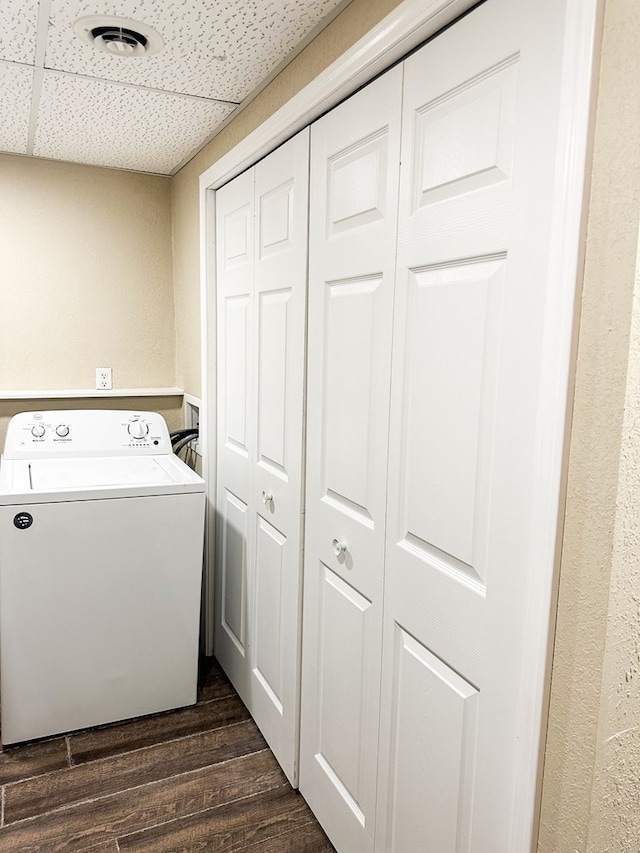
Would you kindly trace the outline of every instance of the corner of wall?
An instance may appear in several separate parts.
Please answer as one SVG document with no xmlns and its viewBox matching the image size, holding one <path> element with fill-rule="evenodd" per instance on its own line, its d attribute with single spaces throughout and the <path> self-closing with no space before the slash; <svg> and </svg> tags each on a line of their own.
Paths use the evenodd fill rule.
<svg viewBox="0 0 640 853">
<path fill-rule="evenodd" d="M 612 660 L 609 652 L 610 622 L 615 611 L 621 460 L 625 453 L 625 417 L 640 205 L 640 57 L 636 48 L 640 37 L 640 9 L 633 0 L 606 0 L 594 143 L 593 163 L 567 483 L 567 491 L 543 785 L 538 853 L 601 853 L 605 850 L 637 852 L 637 847 L 597 846 L 604 837 L 594 825 L 612 821 L 606 805 L 596 809 L 604 767 L 602 717 L 610 691 Z M 613 680 L 619 686 L 619 665 Z"/>
</svg>

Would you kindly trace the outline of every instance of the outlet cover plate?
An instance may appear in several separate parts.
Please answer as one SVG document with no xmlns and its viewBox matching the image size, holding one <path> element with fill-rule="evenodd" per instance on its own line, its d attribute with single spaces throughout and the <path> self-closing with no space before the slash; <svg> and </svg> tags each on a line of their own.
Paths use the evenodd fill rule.
<svg viewBox="0 0 640 853">
<path fill-rule="evenodd" d="M 112 369 L 108 367 L 106 368 L 96 368 L 96 390 L 112 390 Z"/>
</svg>

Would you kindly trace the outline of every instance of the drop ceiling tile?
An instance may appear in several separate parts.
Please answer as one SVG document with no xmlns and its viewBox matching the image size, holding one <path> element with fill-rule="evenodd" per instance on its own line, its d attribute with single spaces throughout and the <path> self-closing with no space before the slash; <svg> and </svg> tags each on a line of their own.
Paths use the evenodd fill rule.
<svg viewBox="0 0 640 853">
<path fill-rule="evenodd" d="M 33 64 L 35 57 L 38 12 L 39 0 L 0 0 L 0 59 L 27 64 Z"/>
<path fill-rule="evenodd" d="M 0 99 L 0 151 L 22 154 L 27 154 L 30 114 L 30 107 L 34 73 L 33 68 L 22 65 L 0 62 L 0 91 L 2 95 Z"/>
<path fill-rule="evenodd" d="M 47 67 L 122 82 L 131 82 L 154 88 L 237 102 L 249 94 L 322 18 L 331 12 L 343 0 L 201 0 L 175 0 L 161 4 L 155 0 L 113 0 L 101 8 L 83 0 L 52 0 L 50 23 L 45 63 Z M 159 53 L 147 57 L 131 58 L 115 57 L 96 51 L 73 33 L 72 25 L 77 18 L 97 13 L 99 11 L 144 22 L 159 31 L 166 44 Z"/>
<path fill-rule="evenodd" d="M 209 101 L 45 71 L 39 108 L 33 154 L 37 156 L 68 161 L 167 174 L 214 132 L 216 126 L 233 111 L 232 107 Z"/>
</svg>

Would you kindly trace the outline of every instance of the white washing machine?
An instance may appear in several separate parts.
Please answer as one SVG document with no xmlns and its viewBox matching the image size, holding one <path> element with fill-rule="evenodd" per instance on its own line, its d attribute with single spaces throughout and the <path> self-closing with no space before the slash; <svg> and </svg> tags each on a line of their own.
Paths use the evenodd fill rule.
<svg viewBox="0 0 640 853">
<path fill-rule="evenodd" d="M 203 480 L 173 454 L 165 420 L 157 413 L 125 411 L 47 411 L 17 414 L 10 422 L 0 467 L 0 642 L 1 742 L 8 744 L 193 704 L 196 700 L 205 497 Z"/>
</svg>

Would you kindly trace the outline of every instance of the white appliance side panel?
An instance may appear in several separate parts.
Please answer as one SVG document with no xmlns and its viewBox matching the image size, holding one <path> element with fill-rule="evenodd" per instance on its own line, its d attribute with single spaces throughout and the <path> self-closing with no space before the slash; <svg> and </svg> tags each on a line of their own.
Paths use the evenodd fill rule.
<svg viewBox="0 0 640 853">
<path fill-rule="evenodd" d="M 2 684 L 2 741 L 6 744 L 192 704 L 196 701 L 204 506 L 204 493 L 110 500 L 0 507 L 0 676 Z M 14 516 L 25 510 L 33 516 L 32 525 L 21 530 L 14 525 Z"/>
</svg>

